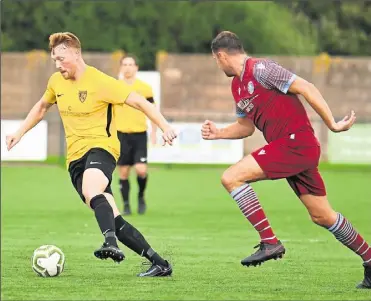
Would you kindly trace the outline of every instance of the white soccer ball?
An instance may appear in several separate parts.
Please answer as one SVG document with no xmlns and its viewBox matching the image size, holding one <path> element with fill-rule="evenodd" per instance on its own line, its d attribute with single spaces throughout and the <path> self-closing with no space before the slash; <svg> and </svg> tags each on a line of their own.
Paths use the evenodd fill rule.
<svg viewBox="0 0 371 301">
<path fill-rule="evenodd" d="M 64 268 L 65 261 L 65 257 L 63 252 L 57 247 L 53 245 L 43 245 L 36 249 L 33 254 L 32 259 L 32 268 L 39 276 L 44 277 L 52 277 L 59 276 L 62 272 Z"/>
</svg>

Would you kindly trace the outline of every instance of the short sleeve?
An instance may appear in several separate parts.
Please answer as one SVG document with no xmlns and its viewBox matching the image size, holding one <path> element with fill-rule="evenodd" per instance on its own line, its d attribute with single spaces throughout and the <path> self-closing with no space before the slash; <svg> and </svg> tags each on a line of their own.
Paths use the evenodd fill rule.
<svg viewBox="0 0 371 301">
<path fill-rule="evenodd" d="M 151 86 L 147 85 L 146 84 L 144 96 L 146 98 L 153 98 L 153 91 Z"/>
<path fill-rule="evenodd" d="M 267 89 L 276 89 L 286 94 L 296 77 L 296 75 L 290 71 L 284 68 L 277 63 L 273 61 L 269 60 L 262 60 L 257 62 L 254 66 L 253 74 L 255 78 L 261 85 Z"/>
<path fill-rule="evenodd" d="M 151 86 L 147 84 L 144 84 L 143 87 L 142 95 L 151 103 L 154 103 L 153 91 Z"/>
<path fill-rule="evenodd" d="M 125 85 L 119 80 L 116 79 L 112 77 L 107 76 L 107 78 L 105 81 L 104 94 L 104 98 L 106 102 L 113 104 L 124 104 L 129 95 L 129 94 L 134 91 L 129 87 Z"/>
<path fill-rule="evenodd" d="M 44 93 L 42 98 L 49 103 L 52 104 L 56 103 L 56 94 L 53 85 L 54 79 L 53 81 L 54 76 L 50 77 L 48 82 L 47 87 Z"/>
</svg>

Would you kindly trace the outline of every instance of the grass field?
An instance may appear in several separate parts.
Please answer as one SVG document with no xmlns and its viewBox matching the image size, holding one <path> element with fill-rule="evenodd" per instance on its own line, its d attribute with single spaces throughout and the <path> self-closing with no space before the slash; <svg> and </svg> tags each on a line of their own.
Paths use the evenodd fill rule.
<svg viewBox="0 0 371 301">
<path fill-rule="evenodd" d="M 258 243 L 258 236 L 240 213 L 237 206 L 220 185 L 221 168 L 176 168 L 170 169 L 155 167 L 151 169 L 147 198 L 149 206 L 148 215 L 142 216 L 134 215 L 127 219 L 143 232 L 155 250 L 169 258 L 175 267 L 173 277 L 162 279 L 139 279 L 135 275 L 147 267 L 142 265 L 143 259 L 124 247 L 126 259 L 121 265 L 95 259 L 92 253 L 103 241 L 93 214 L 82 203 L 73 189 L 66 170 L 53 166 L 16 167 L 2 167 L 1 199 L 2 203 L 1 289 L 1 299 L 8 300 L 213 300 L 371 300 L 371 291 L 358 291 L 354 286 L 362 279 L 363 271 L 360 259 L 339 243 L 325 230 L 311 223 L 304 208 L 284 181 L 265 182 L 253 184 L 277 235 L 285 244 L 287 252 L 283 260 L 268 262 L 257 268 L 245 268 L 240 265 L 240 260 L 253 252 L 253 246 Z M 335 209 L 341 211 L 366 238 L 371 242 L 371 199 L 370 195 L 371 171 L 323 171 L 330 199 Z M 63 250 L 66 256 L 65 272 L 58 278 L 39 278 L 31 269 L 30 260 L 33 250 L 43 244 L 55 244 Z M 117 201 L 121 205 L 116 178 L 113 185 Z M 136 184 L 132 181 L 133 204 L 135 204 Z"/>
</svg>

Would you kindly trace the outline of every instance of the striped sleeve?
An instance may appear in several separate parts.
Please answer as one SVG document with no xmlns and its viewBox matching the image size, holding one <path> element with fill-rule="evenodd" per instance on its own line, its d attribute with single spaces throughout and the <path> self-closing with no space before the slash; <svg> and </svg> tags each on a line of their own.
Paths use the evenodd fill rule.
<svg viewBox="0 0 371 301">
<path fill-rule="evenodd" d="M 255 78 L 261 85 L 267 89 L 276 89 L 286 94 L 294 80 L 296 79 L 296 75 L 290 71 L 284 68 L 275 62 L 270 60 L 262 60 L 257 62 L 254 66 L 253 73 Z"/>
</svg>

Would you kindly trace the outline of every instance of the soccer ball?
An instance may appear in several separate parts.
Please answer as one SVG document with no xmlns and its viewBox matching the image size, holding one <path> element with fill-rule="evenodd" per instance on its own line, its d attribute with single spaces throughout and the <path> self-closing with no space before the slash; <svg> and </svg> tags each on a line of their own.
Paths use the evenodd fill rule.
<svg viewBox="0 0 371 301">
<path fill-rule="evenodd" d="M 31 261 L 32 265 L 32 269 L 41 277 L 52 277 L 59 276 L 62 272 L 64 268 L 65 261 L 65 257 L 63 252 L 57 247 L 53 245 L 43 245 L 36 249 L 33 254 Z"/>
</svg>

